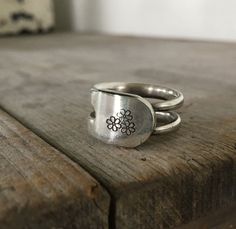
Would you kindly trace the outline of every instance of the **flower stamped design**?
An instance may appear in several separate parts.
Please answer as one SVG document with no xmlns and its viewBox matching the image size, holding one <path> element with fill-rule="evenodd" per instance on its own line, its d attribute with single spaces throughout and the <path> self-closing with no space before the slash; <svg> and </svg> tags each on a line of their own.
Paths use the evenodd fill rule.
<svg viewBox="0 0 236 229">
<path fill-rule="evenodd" d="M 123 124 L 122 123 L 121 132 L 127 134 L 125 135 L 130 135 L 135 132 L 135 124 L 132 122 L 125 122 L 127 123 Z"/>
<path fill-rule="evenodd" d="M 122 121 L 131 121 L 133 118 L 132 114 L 131 116 L 131 111 L 130 110 L 120 109 L 122 110 L 118 113 L 117 114 L 117 115 L 120 119 Z"/>
<path fill-rule="evenodd" d="M 116 132 L 116 131 L 120 130 L 122 134 L 130 135 L 135 132 L 135 124 L 133 121 L 132 123 L 133 117 L 130 110 L 121 109 L 116 115 L 116 118 L 115 116 L 111 116 L 106 120 L 107 126 L 108 129 Z"/>
<path fill-rule="evenodd" d="M 121 128 L 120 119 L 116 118 L 113 116 L 110 117 L 110 118 L 106 120 L 107 126 L 107 128 L 111 130 L 116 131 Z"/>
</svg>

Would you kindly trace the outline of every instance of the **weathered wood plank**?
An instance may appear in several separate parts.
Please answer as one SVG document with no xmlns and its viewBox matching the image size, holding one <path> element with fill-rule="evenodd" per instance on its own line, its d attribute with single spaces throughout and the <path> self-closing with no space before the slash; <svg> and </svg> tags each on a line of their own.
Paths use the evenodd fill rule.
<svg viewBox="0 0 236 229">
<path fill-rule="evenodd" d="M 28 229 L 32 228 L 36 229 L 69 228 L 108 228 L 108 219 L 109 197 L 99 183 L 95 180 L 80 167 L 65 156 L 46 143 L 11 117 L 0 110 L 0 210 L 0 229 Z"/>
<path fill-rule="evenodd" d="M 74 159 L 94 176 L 109 190 L 113 197 L 111 211 L 111 217 L 117 229 L 134 228 L 166 228 L 188 222 L 222 206 L 230 205 L 231 201 L 236 199 L 236 171 L 235 167 L 236 155 L 236 104 L 234 100 L 236 93 L 236 44 L 192 42 L 95 36 L 82 36 L 65 34 L 48 36 L 6 40 L 1 40 L 0 65 L 0 105 L 47 141 Z M 167 135 L 151 137 L 147 143 L 135 149 L 124 149 L 106 145 L 88 136 L 86 122 L 87 116 L 91 109 L 89 94 L 89 89 L 96 81 L 115 81 L 150 82 L 180 89 L 185 94 L 186 102 L 181 112 L 183 123 L 182 128 L 178 132 Z"/>
<path fill-rule="evenodd" d="M 225 207 L 209 214 L 208 215 L 190 223 L 183 225 L 177 228 L 178 229 L 235 229 L 236 227 L 236 204 L 234 203 L 231 204 L 233 205 L 229 207 Z"/>
</svg>

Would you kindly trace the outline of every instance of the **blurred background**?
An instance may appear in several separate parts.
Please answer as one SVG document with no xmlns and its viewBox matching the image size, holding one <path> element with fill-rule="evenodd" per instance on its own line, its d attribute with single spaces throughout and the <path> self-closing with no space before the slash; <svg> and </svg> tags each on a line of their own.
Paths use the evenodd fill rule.
<svg viewBox="0 0 236 229">
<path fill-rule="evenodd" d="M 234 0 L 171 0 L 73 0 L 0 0 L 0 33 L 12 33 L 13 31 L 28 30 L 34 30 L 46 31 L 53 28 L 57 31 L 68 31 L 115 34 L 141 36 L 150 36 L 178 38 L 213 40 L 236 41 L 236 1 Z M 34 15 L 37 19 L 33 26 L 28 24 Z M 21 12 L 18 15 L 12 16 L 12 12 Z M 13 19 L 13 23 L 7 23 L 9 18 Z M 28 16 L 23 14 L 27 12 Z"/>
<path fill-rule="evenodd" d="M 236 40 L 236 0 L 177 0 L 114 0 L 55 0 L 56 18 L 56 22 L 59 29 L 70 29 L 79 31 L 122 34 L 126 34 L 146 36 L 154 36 L 173 37 L 205 39 Z"/>
</svg>

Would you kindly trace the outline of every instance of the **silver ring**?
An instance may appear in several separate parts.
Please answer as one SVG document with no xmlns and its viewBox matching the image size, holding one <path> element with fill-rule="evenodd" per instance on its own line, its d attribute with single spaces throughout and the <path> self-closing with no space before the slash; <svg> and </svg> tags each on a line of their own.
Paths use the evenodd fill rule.
<svg viewBox="0 0 236 229">
<path fill-rule="evenodd" d="M 88 121 L 88 128 L 91 135 L 100 140 L 106 143 L 126 147 L 135 147 L 141 144 L 147 140 L 151 134 L 160 134 L 172 131 L 178 128 L 181 122 L 180 116 L 175 112 L 166 110 L 178 108 L 183 104 L 183 94 L 175 90 L 160 86 L 147 84 L 125 83 L 103 83 L 95 85 L 91 90 L 91 102 L 94 110 L 90 115 Z M 168 101 L 153 103 L 144 98 L 156 98 Z"/>
</svg>

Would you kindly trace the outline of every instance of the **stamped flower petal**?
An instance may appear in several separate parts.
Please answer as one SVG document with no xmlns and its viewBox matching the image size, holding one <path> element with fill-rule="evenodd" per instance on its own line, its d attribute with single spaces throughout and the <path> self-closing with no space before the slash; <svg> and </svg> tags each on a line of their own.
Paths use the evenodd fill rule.
<svg viewBox="0 0 236 229">
<path fill-rule="evenodd" d="M 121 128 L 121 124 L 116 124 L 116 126 L 119 130 Z"/>
<path fill-rule="evenodd" d="M 125 114 L 125 109 L 121 109 L 120 114 L 123 115 Z"/>
<path fill-rule="evenodd" d="M 117 126 L 113 125 L 112 129 L 113 131 L 117 131 L 118 130 Z"/>
<path fill-rule="evenodd" d="M 126 119 L 130 121 L 133 119 L 133 116 L 131 115 L 127 116 L 126 115 Z"/>
<path fill-rule="evenodd" d="M 125 120 L 123 120 L 122 125 L 126 127 L 128 127 L 130 125 L 129 121 Z"/>
<path fill-rule="evenodd" d="M 135 128 L 129 128 L 129 129 L 131 133 L 135 132 Z"/>
<path fill-rule="evenodd" d="M 126 133 L 127 128 L 126 130 L 126 128 L 122 128 L 121 131 L 122 133 Z"/>
<path fill-rule="evenodd" d="M 108 129 L 112 129 L 113 125 L 112 124 L 108 124 L 107 127 Z"/>
<path fill-rule="evenodd" d="M 127 128 L 126 134 L 129 135 L 131 134 L 131 131 L 128 129 Z"/>
<path fill-rule="evenodd" d="M 112 121 L 109 119 L 107 119 L 106 122 L 108 124 L 112 124 Z"/>
<path fill-rule="evenodd" d="M 128 116 L 132 113 L 131 112 L 130 110 L 126 110 L 125 113 L 126 116 Z"/>
<path fill-rule="evenodd" d="M 135 125 L 132 121 L 129 125 L 129 128 L 131 128 L 135 126 Z"/>
<path fill-rule="evenodd" d="M 114 123 L 116 119 L 114 116 L 111 116 L 110 118 L 111 122 L 113 122 Z"/>
<path fill-rule="evenodd" d="M 115 121 L 116 124 L 119 124 L 120 123 L 120 119 L 117 118 Z"/>
</svg>

